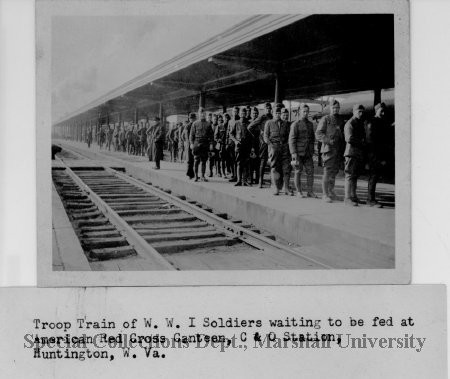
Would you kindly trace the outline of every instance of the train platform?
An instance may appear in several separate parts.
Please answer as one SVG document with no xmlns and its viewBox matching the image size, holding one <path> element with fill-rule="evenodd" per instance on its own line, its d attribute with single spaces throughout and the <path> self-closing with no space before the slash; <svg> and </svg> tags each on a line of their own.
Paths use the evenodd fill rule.
<svg viewBox="0 0 450 379">
<path fill-rule="evenodd" d="M 284 195 L 274 196 L 269 186 L 269 175 L 263 189 L 252 187 L 236 187 L 223 178 L 216 177 L 208 178 L 208 182 L 195 182 L 186 176 L 186 165 L 182 163 L 162 161 L 160 170 L 153 169 L 154 164 L 145 157 L 128 155 L 123 152 L 108 151 L 93 144 L 89 149 L 85 143 L 63 140 L 54 140 L 56 144 L 71 149 L 96 161 L 74 159 L 73 163 L 66 161 L 69 165 L 79 166 L 86 165 L 107 165 L 113 167 L 123 167 L 127 173 L 136 178 L 187 197 L 220 212 L 225 212 L 234 219 L 238 219 L 281 237 L 287 241 L 301 246 L 303 253 L 336 269 L 387 268 L 395 268 L 395 185 L 382 183 L 377 186 L 377 195 L 386 207 L 380 209 L 363 205 L 356 207 L 345 206 L 342 200 L 344 179 L 341 171 L 336 182 L 336 189 L 339 200 L 330 204 L 324 202 L 320 199 L 302 198 Z M 321 169 L 316 167 L 314 190 L 321 197 Z M 367 181 L 359 180 L 357 191 L 360 199 L 365 199 L 367 192 Z M 59 164 L 54 161 L 54 167 Z"/>
</svg>

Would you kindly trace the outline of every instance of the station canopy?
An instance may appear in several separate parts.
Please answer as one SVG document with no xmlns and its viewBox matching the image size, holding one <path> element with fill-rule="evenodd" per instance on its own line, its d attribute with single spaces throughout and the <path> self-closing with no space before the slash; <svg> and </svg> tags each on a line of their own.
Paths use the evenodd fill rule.
<svg viewBox="0 0 450 379">
<path fill-rule="evenodd" d="M 259 15 L 253 16 L 197 46 L 153 68 L 73 113 L 57 124 L 81 122 L 107 116 L 113 123 L 120 113 L 122 117 L 141 111 L 149 115 L 157 114 L 162 106 L 166 115 L 185 114 L 198 108 L 200 102 L 208 109 L 286 100 L 309 99 L 334 94 L 390 88 L 394 88 L 394 19 L 392 14 L 352 14 L 332 15 L 323 14 L 319 15 Z"/>
</svg>

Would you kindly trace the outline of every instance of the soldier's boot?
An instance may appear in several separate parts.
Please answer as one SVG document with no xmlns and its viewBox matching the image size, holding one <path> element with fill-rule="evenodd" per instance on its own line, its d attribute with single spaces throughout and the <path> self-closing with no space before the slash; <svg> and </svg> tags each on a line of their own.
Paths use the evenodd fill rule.
<svg viewBox="0 0 450 379">
<path fill-rule="evenodd" d="M 353 179 L 351 183 L 352 183 L 351 190 L 351 197 L 354 202 L 358 204 L 361 202 L 357 196 L 357 180 L 355 179 Z"/>
<path fill-rule="evenodd" d="M 290 175 L 284 175 L 283 178 L 283 190 L 286 195 L 294 196 L 294 192 L 293 191 L 290 187 Z"/>
<path fill-rule="evenodd" d="M 263 188 L 264 180 L 264 167 L 261 167 L 260 165 L 259 170 L 259 188 Z"/>
<path fill-rule="evenodd" d="M 329 172 L 328 174 L 327 170 L 324 170 L 322 181 L 322 192 L 323 192 L 322 196 L 322 200 L 328 203 L 331 203 L 332 201 L 332 200 L 329 195 Z"/>
<path fill-rule="evenodd" d="M 375 194 L 376 182 L 371 178 L 373 177 L 370 177 L 368 183 L 368 192 L 367 205 L 373 207 L 381 208 L 384 206 L 377 201 L 376 200 Z"/>
<path fill-rule="evenodd" d="M 344 186 L 345 194 L 344 203 L 347 205 L 352 206 L 356 206 L 359 204 L 353 200 L 352 197 L 353 180 L 349 179 L 346 179 L 345 182 Z"/>
<path fill-rule="evenodd" d="M 277 170 L 272 169 L 271 172 L 272 185 L 274 188 L 274 195 L 279 195 L 279 189 L 278 187 L 279 173 L 275 171 Z"/>
<path fill-rule="evenodd" d="M 294 181 L 298 197 L 305 198 L 306 196 L 307 195 L 303 193 L 301 187 L 301 173 L 299 172 L 295 172 L 294 177 Z"/>
<path fill-rule="evenodd" d="M 314 177 L 310 175 L 307 175 L 307 195 L 305 196 L 312 198 L 318 198 L 318 196 L 314 193 L 313 188 L 314 181 Z M 329 191 L 329 188 L 328 189 Z"/>
<path fill-rule="evenodd" d="M 383 205 L 376 201 L 375 191 L 376 189 L 376 182 L 375 177 L 371 175 L 369 178 L 368 185 L 368 192 L 367 205 L 371 206 L 372 207 L 382 208 L 384 206 Z"/>
<path fill-rule="evenodd" d="M 205 176 L 206 172 L 206 161 L 202 161 L 201 164 L 201 177 L 202 181 L 207 182 L 207 180 Z"/>
<path fill-rule="evenodd" d="M 198 182 L 199 180 L 198 173 L 200 162 L 196 161 L 194 163 L 194 170 L 195 182 Z"/>
<path fill-rule="evenodd" d="M 213 177 L 213 172 L 214 162 L 213 157 L 210 157 L 209 160 L 209 177 Z"/>
<path fill-rule="evenodd" d="M 328 190 L 329 196 L 332 200 L 337 200 L 337 196 L 334 189 L 335 187 L 335 181 L 333 180 L 329 180 L 328 186 Z"/>
<path fill-rule="evenodd" d="M 242 186 L 243 182 L 242 184 L 242 180 L 243 174 L 242 169 L 239 164 L 236 170 L 237 170 L 237 181 L 235 185 L 236 186 Z"/>
<path fill-rule="evenodd" d="M 259 183 L 259 181 L 260 177 L 259 179 L 260 174 L 259 165 L 256 165 L 255 169 L 254 170 L 255 177 L 254 181 L 255 183 Z M 253 174 L 252 175 L 253 177 Z"/>
</svg>

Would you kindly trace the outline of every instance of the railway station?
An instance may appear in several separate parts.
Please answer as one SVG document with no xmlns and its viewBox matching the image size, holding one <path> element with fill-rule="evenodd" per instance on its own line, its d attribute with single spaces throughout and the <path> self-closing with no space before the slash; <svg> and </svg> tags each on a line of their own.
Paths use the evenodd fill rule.
<svg viewBox="0 0 450 379">
<path fill-rule="evenodd" d="M 395 140 L 394 18 L 387 14 L 297 15 L 255 15 L 158 65 L 58 120 L 52 124 L 52 177 L 53 269 L 69 271 L 201 270 L 290 270 L 383 269 L 395 267 Z M 390 133 L 382 145 L 390 154 L 376 185 L 377 207 L 369 203 L 370 168 L 364 166 L 355 185 L 355 196 L 362 201 L 354 207 L 347 202 L 343 155 L 334 186 L 336 196 L 328 202 L 323 192 L 324 158 L 317 136 L 314 146 L 312 184 L 308 183 L 305 171 L 301 176 L 300 186 L 308 189 L 306 196 L 290 196 L 296 187 L 293 169 L 283 191 L 279 192 L 270 166 L 275 157 L 269 153 L 269 162 L 256 175 L 257 181 L 240 186 L 234 169 L 220 165 L 216 140 L 211 140 L 205 181 L 187 173 L 189 141 L 181 142 L 179 130 L 189 124 L 190 117 L 202 118 L 201 113 L 233 117 L 234 108 L 254 110 L 262 115 L 269 106 L 274 114 L 283 113 L 284 121 L 290 125 L 299 120 L 306 104 L 316 137 L 323 118 L 331 113 L 335 104 L 339 104 L 343 126 L 362 108 L 368 123 L 382 103 Z M 144 136 L 134 147 L 121 147 L 114 139 L 132 130 Z M 156 124 L 161 130 L 161 161 L 159 163 L 157 142 L 146 137 Z M 259 131 L 263 136 L 267 123 Z"/>
</svg>

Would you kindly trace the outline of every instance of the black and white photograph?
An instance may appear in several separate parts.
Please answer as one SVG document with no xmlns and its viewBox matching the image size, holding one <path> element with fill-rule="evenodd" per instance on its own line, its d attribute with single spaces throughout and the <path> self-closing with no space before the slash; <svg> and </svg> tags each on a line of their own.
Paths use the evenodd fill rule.
<svg viewBox="0 0 450 379">
<path fill-rule="evenodd" d="M 38 192 L 39 222 L 38 281 L 44 284 L 148 284 L 155 285 L 202 284 L 408 283 L 410 275 L 410 101 L 408 8 L 405 2 L 362 2 L 350 8 L 344 0 L 327 9 L 318 2 L 283 3 L 285 6 L 257 9 L 244 3 L 242 12 L 226 10 L 225 5 L 172 12 L 151 2 L 38 2 L 37 7 L 37 118 Z"/>
</svg>

